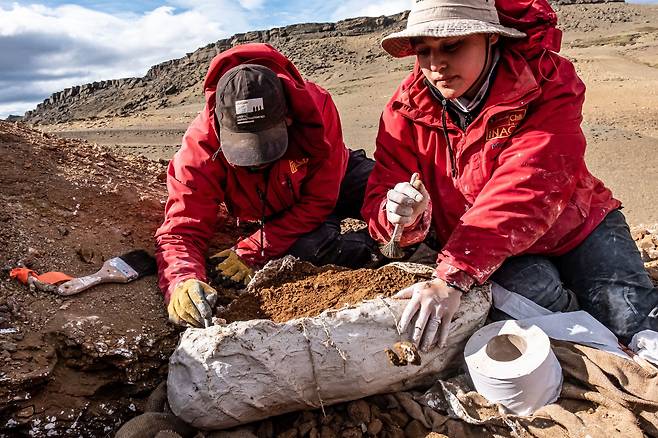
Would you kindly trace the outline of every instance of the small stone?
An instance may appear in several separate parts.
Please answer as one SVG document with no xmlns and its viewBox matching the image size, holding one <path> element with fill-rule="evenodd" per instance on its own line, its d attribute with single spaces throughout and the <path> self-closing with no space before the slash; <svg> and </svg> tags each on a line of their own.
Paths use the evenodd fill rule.
<svg viewBox="0 0 658 438">
<path fill-rule="evenodd" d="M 34 411 L 34 406 L 29 406 L 20 410 L 16 413 L 16 416 L 20 418 L 28 418 L 34 415 L 35 409 Z"/>
<path fill-rule="evenodd" d="M 405 436 L 404 431 L 400 428 L 396 426 L 392 426 L 387 428 L 386 427 L 385 433 L 386 431 L 386 436 L 390 438 L 405 438 Z"/>
<path fill-rule="evenodd" d="M 343 430 L 341 434 L 341 438 L 360 438 L 362 437 L 362 433 L 361 429 L 356 427 L 351 427 L 353 428 L 348 428 Z"/>
<path fill-rule="evenodd" d="M 6 341 L 0 341 L 0 350 L 4 350 L 10 352 L 15 352 L 17 349 L 17 345 L 14 343 Z"/>
<path fill-rule="evenodd" d="M 320 438 L 338 438 L 337 435 L 331 427 L 327 426 L 322 426 L 320 433 Z"/>
<path fill-rule="evenodd" d="M 363 423 L 368 424 L 371 418 L 371 413 L 369 404 L 363 400 L 356 400 L 358 401 L 350 402 L 347 406 L 347 410 L 348 414 L 353 421 L 357 424 Z"/>
<path fill-rule="evenodd" d="M 296 428 L 292 428 L 278 434 L 277 435 L 278 438 L 294 438 L 298 437 L 298 431 Z"/>
<path fill-rule="evenodd" d="M 637 242 L 637 245 L 641 252 L 644 261 L 651 261 L 649 253 L 656 249 L 651 235 L 647 235 Z"/>
<path fill-rule="evenodd" d="M 409 419 L 408 415 L 400 410 L 390 410 L 389 414 L 394 422 L 396 424 L 401 428 L 405 427 L 409 421 Z"/>
<path fill-rule="evenodd" d="M 368 435 L 373 436 L 378 436 L 381 431 L 383 427 L 383 423 L 379 419 L 375 418 L 369 423 L 367 427 L 367 431 Z"/>
<path fill-rule="evenodd" d="M 653 281 L 658 282 L 658 260 L 648 262 L 644 264 L 645 268 L 649 274 L 649 275 Z"/>
<path fill-rule="evenodd" d="M 76 254 L 79 256 L 80 260 L 84 262 L 89 264 L 93 263 L 94 255 L 94 253 L 92 249 L 84 247 L 81 247 L 76 250 Z"/>
<path fill-rule="evenodd" d="M 300 436 L 304 436 L 308 433 L 309 433 L 312 428 L 313 430 L 314 425 L 314 421 L 308 421 L 303 423 L 298 426 L 298 429 Z"/>
<path fill-rule="evenodd" d="M 404 428 L 405 436 L 408 438 L 424 438 L 429 431 L 417 420 L 413 420 Z"/>
</svg>

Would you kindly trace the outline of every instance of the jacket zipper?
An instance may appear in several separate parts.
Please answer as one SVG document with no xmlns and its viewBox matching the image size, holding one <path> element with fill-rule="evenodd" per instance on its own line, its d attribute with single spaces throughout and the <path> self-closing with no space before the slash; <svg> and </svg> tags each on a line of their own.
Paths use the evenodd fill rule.
<svg viewBox="0 0 658 438">
<path fill-rule="evenodd" d="M 286 175 L 286 181 L 292 197 L 294 203 L 296 201 L 295 192 L 294 190 L 292 181 L 289 175 Z"/>
<path fill-rule="evenodd" d="M 265 176 L 264 191 L 262 191 L 256 186 L 256 191 L 259 198 L 261 202 L 261 217 L 259 222 L 260 232 L 260 243 L 259 241 L 260 249 L 260 256 L 265 258 L 264 243 L 264 229 L 266 217 L 266 199 L 269 182 L 269 172 L 267 172 Z"/>
<path fill-rule="evenodd" d="M 447 102 L 444 98 L 441 103 L 442 103 L 442 112 L 441 116 L 442 122 L 442 128 L 444 136 L 446 141 L 451 167 L 451 175 L 454 180 L 457 176 L 457 172 L 455 155 L 452 146 L 448 133 L 447 126 L 447 121 L 446 108 Z"/>
</svg>

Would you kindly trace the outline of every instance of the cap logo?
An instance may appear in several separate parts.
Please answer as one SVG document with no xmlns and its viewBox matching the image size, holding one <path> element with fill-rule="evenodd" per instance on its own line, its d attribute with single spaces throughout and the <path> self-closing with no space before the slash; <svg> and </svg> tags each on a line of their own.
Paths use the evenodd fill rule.
<svg viewBox="0 0 658 438">
<path fill-rule="evenodd" d="M 254 123 L 255 120 L 265 118 L 265 114 L 254 114 L 264 111 L 264 105 L 263 98 L 252 98 L 254 99 L 238 100 L 235 103 L 236 120 L 237 124 L 241 124 Z"/>
</svg>

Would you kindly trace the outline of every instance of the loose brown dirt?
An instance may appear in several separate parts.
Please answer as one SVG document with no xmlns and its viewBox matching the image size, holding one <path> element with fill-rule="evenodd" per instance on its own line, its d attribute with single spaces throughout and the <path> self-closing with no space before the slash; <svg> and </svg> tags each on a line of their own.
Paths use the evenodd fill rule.
<svg viewBox="0 0 658 438">
<path fill-rule="evenodd" d="M 163 301 L 153 276 L 122 285 L 103 285 L 67 298 L 29 289 L 8 276 L 10 269 L 20 266 L 30 267 L 38 272 L 61 271 L 78 277 L 96 272 L 105 260 L 140 247 L 152 252 L 154 231 L 161 222 L 166 192 L 164 185 L 164 165 L 137 157 L 110 153 L 106 149 L 84 141 L 60 139 L 19 125 L 0 121 L 0 338 L 0 436 L 104 436 L 112 433 L 118 426 L 141 410 L 144 398 L 166 375 L 168 358 L 176 344 L 178 329 L 168 323 Z M 214 244 L 222 246 L 236 237 L 221 231 Z"/>
<path fill-rule="evenodd" d="M 341 271 L 331 270 L 308 277 L 286 283 L 280 286 L 265 288 L 255 292 L 242 295 L 229 306 L 225 312 L 218 312 L 218 316 L 230 322 L 257 319 L 269 319 L 275 322 L 284 322 L 295 318 L 316 316 L 328 309 L 335 309 L 355 304 L 380 296 L 389 297 L 401 289 L 422 280 L 420 276 L 402 271 L 396 268 L 386 267 L 377 270 L 365 269 L 350 271 Z"/>
</svg>

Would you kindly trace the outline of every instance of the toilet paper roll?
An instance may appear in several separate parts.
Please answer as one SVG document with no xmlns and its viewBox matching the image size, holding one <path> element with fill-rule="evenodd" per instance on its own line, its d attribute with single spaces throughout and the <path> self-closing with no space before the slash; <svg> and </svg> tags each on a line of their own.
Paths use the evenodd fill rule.
<svg viewBox="0 0 658 438">
<path fill-rule="evenodd" d="M 500 403 L 516 415 L 529 415 L 544 405 L 554 402 L 558 398 L 562 384 L 562 370 L 551 348 L 549 338 L 539 327 L 518 321 L 501 321 L 486 326 L 476 332 L 467 342 L 464 353 L 467 366 L 476 390 L 490 401 Z"/>
</svg>

